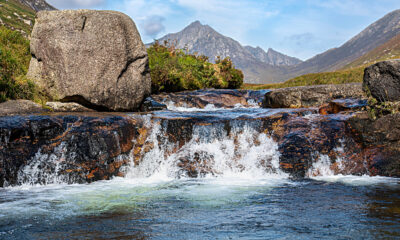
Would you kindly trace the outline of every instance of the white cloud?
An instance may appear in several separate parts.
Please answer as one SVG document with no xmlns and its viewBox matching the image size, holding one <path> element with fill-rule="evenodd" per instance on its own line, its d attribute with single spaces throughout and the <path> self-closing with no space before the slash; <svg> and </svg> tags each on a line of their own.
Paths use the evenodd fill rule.
<svg viewBox="0 0 400 240">
<path fill-rule="evenodd" d="M 87 8 L 91 8 L 99 6 L 105 3 L 105 0 L 47 0 L 48 3 L 59 9 L 72 9 Z"/>
<path fill-rule="evenodd" d="M 142 26 L 144 30 L 146 35 L 153 38 L 153 39 L 157 37 L 158 34 L 165 31 L 165 26 L 163 25 L 163 21 L 166 19 L 162 17 L 156 15 L 154 16 L 150 16 L 146 18 L 143 22 Z"/>
</svg>

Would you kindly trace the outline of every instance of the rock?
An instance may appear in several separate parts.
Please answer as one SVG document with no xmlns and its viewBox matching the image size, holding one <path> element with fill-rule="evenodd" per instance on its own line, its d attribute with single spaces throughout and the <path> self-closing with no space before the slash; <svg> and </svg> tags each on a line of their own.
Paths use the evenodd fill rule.
<svg viewBox="0 0 400 240">
<path fill-rule="evenodd" d="M 233 108 L 237 106 L 249 107 L 256 106 L 261 102 L 266 91 L 265 90 L 257 91 L 246 90 L 210 89 L 204 89 L 206 90 L 190 91 L 186 91 L 174 93 L 163 93 L 156 95 L 152 95 L 152 97 L 155 101 L 176 107 L 199 108 L 204 108 L 208 105 L 213 105 L 220 108 Z"/>
<path fill-rule="evenodd" d="M 365 91 L 371 93 L 372 96 L 380 102 L 391 101 L 400 101 L 400 60 L 390 60 L 388 61 L 379 62 L 365 69 L 363 85 Z"/>
<path fill-rule="evenodd" d="M 364 159 L 366 159 L 370 175 L 377 175 L 395 177 L 400 177 L 400 113 L 387 115 L 375 120 L 371 120 L 366 112 L 363 112 L 356 115 L 348 120 L 348 126 L 355 140 L 361 144 L 362 144 L 363 148 Z"/>
<path fill-rule="evenodd" d="M 95 110 L 89 109 L 79 104 L 75 103 L 70 103 L 52 102 L 48 102 L 47 101 L 46 106 L 50 108 L 55 112 L 92 112 Z"/>
<path fill-rule="evenodd" d="M 323 115 L 332 114 L 336 114 L 341 112 L 352 111 L 360 110 L 364 107 L 367 106 L 367 100 L 355 99 L 335 99 L 328 103 L 323 105 L 319 108 L 319 113 Z"/>
<path fill-rule="evenodd" d="M 138 138 L 139 134 L 137 128 L 141 124 L 124 115 L 110 115 L 94 113 L 90 116 L 87 112 L 85 115 L 64 115 L 22 116 L 0 117 L 0 187 L 10 185 L 28 184 L 73 183 L 84 183 L 108 179 L 112 177 L 124 175 L 124 167 L 130 164 L 129 154 L 133 147 L 133 139 Z"/>
<path fill-rule="evenodd" d="M 312 165 L 312 148 L 311 144 L 308 139 L 303 132 L 299 131 L 300 132 L 294 132 L 284 136 L 283 141 L 279 146 L 279 150 L 281 154 L 280 159 L 280 166 L 282 170 L 288 173 L 295 178 L 304 178 L 307 171 Z"/>
<path fill-rule="evenodd" d="M 265 108 L 292 108 L 313 107 L 317 107 L 334 99 L 347 98 L 362 98 L 364 94 L 360 83 L 351 83 L 350 84 L 330 85 L 324 85 L 306 86 L 286 88 L 279 89 L 273 90 L 265 94 L 265 97 L 262 106 Z"/>
<path fill-rule="evenodd" d="M 128 111 L 137 110 L 146 96 L 150 94 L 151 82 L 148 66 L 148 55 L 133 21 L 127 16 L 121 13 L 112 11 L 72 10 L 64 11 L 43 11 L 38 13 L 36 22 L 31 37 L 31 49 L 32 57 L 28 73 L 28 77 L 32 79 L 41 87 L 48 90 L 54 98 L 63 102 L 76 102 L 86 107 L 97 110 L 112 111 Z"/>
<path fill-rule="evenodd" d="M 28 100 L 11 100 L 0 104 L 0 116 L 26 114 L 43 113 L 48 112 L 48 110 L 43 108 L 42 106 L 38 104 Z"/>
<path fill-rule="evenodd" d="M 144 112 L 154 111 L 158 111 L 162 110 L 167 109 L 167 106 L 156 101 L 151 97 L 147 97 L 149 98 L 146 98 L 141 107 L 141 111 Z"/>
</svg>

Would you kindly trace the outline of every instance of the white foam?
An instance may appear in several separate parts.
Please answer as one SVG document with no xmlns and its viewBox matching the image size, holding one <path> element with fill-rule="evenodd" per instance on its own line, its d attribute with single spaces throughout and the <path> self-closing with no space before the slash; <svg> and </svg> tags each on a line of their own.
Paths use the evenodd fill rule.
<svg viewBox="0 0 400 240">
<path fill-rule="evenodd" d="M 235 104 L 236 105 L 232 108 L 217 107 L 213 104 L 208 104 L 203 108 L 189 107 L 185 104 L 182 105 L 184 106 L 176 106 L 175 102 L 170 101 L 166 103 L 167 109 L 171 111 L 180 112 L 209 112 L 225 110 L 229 109 L 254 108 L 260 108 L 258 104 L 253 100 L 249 100 L 249 106 L 246 106 L 246 107 L 239 103 Z"/>
<path fill-rule="evenodd" d="M 354 186 L 362 186 L 377 185 L 381 184 L 390 185 L 394 185 L 399 186 L 400 184 L 400 179 L 387 177 L 377 176 L 369 176 L 365 175 L 361 176 L 345 175 L 338 174 L 340 175 L 319 176 L 313 177 L 311 177 L 311 179 L 321 181 L 333 183 L 335 182 Z"/>
<path fill-rule="evenodd" d="M 245 126 L 241 128 L 233 128 L 229 137 L 222 126 L 218 127 L 214 126 L 195 126 L 192 138 L 177 151 L 171 154 L 166 154 L 177 148 L 176 143 L 172 143 L 167 140 L 159 123 L 154 123 L 151 133 L 147 141 L 152 143 L 154 148 L 148 152 L 143 154 L 140 164 L 132 167 L 130 171 L 128 171 L 127 178 L 147 178 L 157 181 L 166 181 L 174 179 L 187 177 L 178 165 L 182 158 L 197 166 L 200 171 L 203 168 L 207 169 L 204 174 L 198 176 L 205 178 L 222 178 L 257 179 L 263 179 L 269 177 L 287 178 L 288 176 L 279 169 L 279 158 L 278 145 L 269 137 L 264 133 L 260 133 L 249 126 Z"/>
</svg>

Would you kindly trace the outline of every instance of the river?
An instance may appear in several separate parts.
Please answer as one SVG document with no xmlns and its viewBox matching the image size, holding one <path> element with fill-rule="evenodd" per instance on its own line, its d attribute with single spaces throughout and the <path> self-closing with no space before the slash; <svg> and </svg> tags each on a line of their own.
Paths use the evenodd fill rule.
<svg viewBox="0 0 400 240">
<path fill-rule="evenodd" d="M 146 123 L 149 131 L 146 135 L 147 150 L 141 150 L 140 163 L 131 156 L 130 164 L 124 168 L 125 177 L 116 177 L 107 181 L 100 181 L 89 184 L 67 184 L 64 178 L 54 173 L 43 173 L 41 165 L 42 161 L 53 161 L 57 167 L 58 158 L 36 154 L 35 159 L 19 173 L 20 186 L 0 188 L 0 239 L 395 239 L 400 238 L 400 180 L 395 178 L 345 175 L 334 171 L 328 157 L 322 154 L 307 172 L 304 179 L 294 178 L 280 169 L 278 145 L 266 131 L 260 131 L 262 123 L 259 118 L 290 110 L 281 109 L 275 110 L 258 108 L 256 105 L 244 108 L 239 105 L 232 109 L 217 108 L 210 105 L 203 109 L 176 107 L 170 103 L 169 109 L 149 114 L 131 114 L 130 117 L 140 119 Z M 169 119 L 190 119 L 192 128 L 190 132 L 177 132 L 172 134 L 188 134 L 186 142 L 171 141 L 167 136 Z M 309 119 L 316 115 L 313 111 L 300 111 L 303 117 Z M 228 130 L 224 122 L 231 122 Z M 344 152 L 339 146 L 334 151 Z M 38 181 L 47 185 L 38 185 Z"/>
</svg>

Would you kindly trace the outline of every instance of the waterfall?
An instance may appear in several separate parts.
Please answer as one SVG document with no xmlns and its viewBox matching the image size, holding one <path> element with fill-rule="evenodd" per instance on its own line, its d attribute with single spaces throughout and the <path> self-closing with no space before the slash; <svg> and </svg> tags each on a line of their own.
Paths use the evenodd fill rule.
<svg viewBox="0 0 400 240">
<path fill-rule="evenodd" d="M 232 127 L 229 132 L 225 129 L 225 125 L 221 123 L 194 125 L 192 134 L 190 138 L 184 145 L 179 147 L 179 143 L 169 141 L 167 137 L 168 133 L 167 130 L 160 120 L 152 122 L 151 132 L 145 142 L 153 145 L 150 151 L 142 149 L 141 156 L 141 160 L 138 164 L 133 164 L 127 175 L 128 178 L 144 178 L 171 179 L 191 177 L 201 178 L 216 177 L 264 178 L 268 176 L 273 177 L 286 177 L 288 176 L 279 169 L 279 158 L 278 145 L 265 133 L 259 132 L 258 127 L 256 122 L 231 122 Z"/>
</svg>

